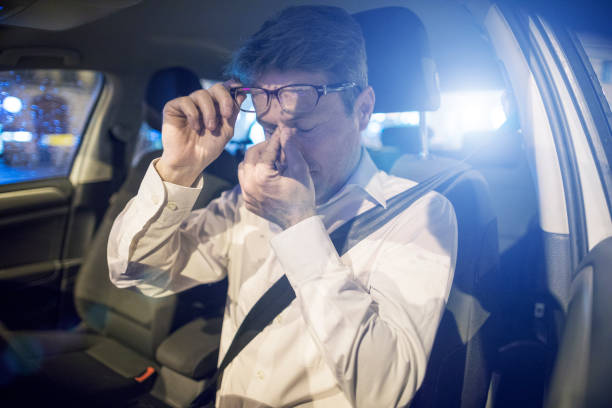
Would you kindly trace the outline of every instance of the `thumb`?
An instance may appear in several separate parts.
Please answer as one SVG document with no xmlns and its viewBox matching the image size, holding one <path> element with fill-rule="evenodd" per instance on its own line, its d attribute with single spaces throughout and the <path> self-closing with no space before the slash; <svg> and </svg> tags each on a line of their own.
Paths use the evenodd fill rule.
<svg viewBox="0 0 612 408">
<path fill-rule="evenodd" d="M 278 128 L 265 143 L 265 146 L 261 153 L 260 158 L 260 162 L 264 163 L 270 167 L 274 168 L 281 149 L 281 145 L 279 132 Z"/>
</svg>

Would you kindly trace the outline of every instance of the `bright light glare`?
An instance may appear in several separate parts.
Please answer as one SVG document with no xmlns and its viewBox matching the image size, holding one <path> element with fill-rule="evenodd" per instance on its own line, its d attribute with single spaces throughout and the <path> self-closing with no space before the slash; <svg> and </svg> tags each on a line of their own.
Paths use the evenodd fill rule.
<svg viewBox="0 0 612 408">
<path fill-rule="evenodd" d="M 373 113 L 371 116 L 371 121 L 378 122 L 382 122 L 385 120 L 386 116 L 386 114 L 384 113 Z"/>
<path fill-rule="evenodd" d="M 485 116 L 482 111 L 476 106 L 466 106 L 461 110 L 460 115 L 463 129 L 478 129 L 483 127 L 483 123 L 487 118 L 482 116 Z"/>
<path fill-rule="evenodd" d="M 419 112 L 404 112 L 400 114 L 400 119 L 403 124 L 414 126 L 418 126 L 419 124 Z"/>
<path fill-rule="evenodd" d="M 9 131 L 4 131 L 1 135 L 2 140 L 6 142 L 30 142 L 33 138 L 32 132 L 22 131 L 17 131 L 13 132 Z"/>
<path fill-rule="evenodd" d="M 503 109 L 504 108 L 500 106 L 496 106 L 491 110 L 490 114 L 491 122 L 494 127 L 494 128 L 498 128 L 507 120 L 506 115 Z"/>
<path fill-rule="evenodd" d="M 375 123 L 379 124 L 383 127 L 396 126 L 418 126 L 419 122 L 419 112 L 414 112 L 409 112 L 380 113 L 374 113 L 371 117 L 370 124 Z"/>
<path fill-rule="evenodd" d="M 381 123 L 373 121 L 371 121 L 368 123 L 367 130 L 371 133 L 379 133 L 381 132 L 383 127 L 382 127 Z"/>
<path fill-rule="evenodd" d="M 500 90 L 447 92 L 441 94 L 441 104 L 439 110 L 427 113 L 428 125 L 433 129 L 433 136 L 430 143 L 434 147 L 444 149 L 460 149 L 463 143 L 463 135 L 472 132 L 489 132 L 493 134 L 507 119 L 503 109 L 502 98 L 504 91 Z"/>
<path fill-rule="evenodd" d="M 11 113 L 15 114 L 21 111 L 23 107 L 23 103 L 22 103 L 21 99 L 18 98 L 13 96 L 7 96 L 3 101 L 2 106 L 5 110 Z"/>
<path fill-rule="evenodd" d="M 31 141 L 33 137 L 31 132 L 21 131 L 15 132 L 14 139 L 17 142 L 29 142 Z"/>
</svg>

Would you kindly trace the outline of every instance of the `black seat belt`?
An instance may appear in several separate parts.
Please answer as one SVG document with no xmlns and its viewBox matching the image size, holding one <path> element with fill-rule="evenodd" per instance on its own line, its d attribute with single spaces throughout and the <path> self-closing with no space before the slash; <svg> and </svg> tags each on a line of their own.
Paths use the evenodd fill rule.
<svg viewBox="0 0 612 408">
<path fill-rule="evenodd" d="M 412 204 L 427 193 L 441 186 L 452 182 L 467 169 L 462 166 L 453 166 L 390 198 L 387 202 L 387 208 L 377 206 L 358 215 L 339 227 L 330 234 L 330 238 L 339 255 L 343 255 L 355 245 L 405 210 Z M 296 297 L 295 293 L 286 276 L 282 275 L 264 294 L 255 304 L 247 314 L 237 331 L 218 369 L 203 392 L 192 402 L 191 407 L 214 407 L 214 395 L 220 383 L 224 370 L 249 342 L 276 318 Z"/>
</svg>

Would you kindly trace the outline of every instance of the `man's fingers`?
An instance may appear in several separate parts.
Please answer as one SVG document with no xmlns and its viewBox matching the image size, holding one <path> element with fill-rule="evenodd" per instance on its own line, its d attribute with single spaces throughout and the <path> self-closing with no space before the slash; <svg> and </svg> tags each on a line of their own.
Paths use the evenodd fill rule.
<svg viewBox="0 0 612 408">
<path fill-rule="evenodd" d="M 222 86 L 230 97 L 232 104 L 232 112 L 228 119 L 229 123 L 233 126 L 240 111 L 240 107 L 247 97 L 243 95 L 237 97 L 235 101 L 231 96 L 230 91 L 231 88 L 244 86 L 241 83 L 233 79 L 223 82 Z"/>
<path fill-rule="evenodd" d="M 241 87 L 243 86 L 243 84 L 236 80 L 232 79 L 229 80 L 224 82 L 222 85 L 228 92 L 229 93 L 230 88 Z M 243 103 L 246 98 L 247 97 L 243 95 L 238 97 L 236 101 L 237 105 L 238 106 L 239 106 Z"/>
<path fill-rule="evenodd" d="M 228 90 L 221 84 L 217 84 L 212 87 L 208 89 L 208 92 L 217 103 L 220 109 L 220 112 L 223 117 L 229 119 L 233 114 L 235 109 L 235 105 L 233 100 Z"/>
<path fill-rule="evenodd" d="M 245 166 L 244 162 L 242 162 L 238 164 L 237 174 L 240 186 L 244 190 L 243 184 L 245 180 Z"/>
<path fill-rule="evenodd" d="M 260 161 L 265 164 L 273 168 L 275 167 L 276 162 L 279 158 L 280 148 L 281 148 L 280 135 L 281 129 L 277 128 L 270 138 L 266 141 L 262 153 L 261 151 Z"/>
<path fill-rule="evenodd" d="M 218 122 L 218 118 L 219 114 L 218 109 L 213 99 L 207 90 L 198 90 L 189 95 L 189 97 L 194 103 L 198 108 L 202 115 L 202 120 L 207 129 L 211 131 L 216 129 Z"/>
<path fill-rule="evenodd" d="M 250 177 L 249 171 L 253 170 L 251 165 L 241 162 L 238 167 L 238 179 L 242 192 L 242 196 L 245 203 L 246 204 L 254 208 L 257 207 L 257 200 L 252 196 L 253 189 L 252 180 Z"/>
<path fill-rule="evenodd" d="M 265 141 L 264 143 L 260 143 L 255 145 L 251 147 L 247 150 L 242 163 L 248 164 L 250 165 L 254 165 L 260 162 L 260 157 L 262 153 L 262 152 L 265 148 Z"/>
<path fill-rule="evenodd" d="M 182 97 L 173 100 L 167 103 L 164 108 L 164 116 L 172 120 L 172 117 L 185 118 L 189 127 L 191 127 L 194 131 L 199 132 L 201 131 L 200 114 L 196 106 L 190 98 L 186 97 Z"/>
</svg>

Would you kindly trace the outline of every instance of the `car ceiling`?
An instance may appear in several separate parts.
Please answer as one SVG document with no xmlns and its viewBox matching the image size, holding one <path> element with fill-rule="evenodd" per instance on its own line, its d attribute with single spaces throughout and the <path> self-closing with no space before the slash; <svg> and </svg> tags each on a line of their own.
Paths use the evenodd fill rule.
<svg viewBox="0 0 612 408">
<path fill-rule="evenodd" d="M 87 3 L 74 0 L 37 0 L 48 5 L 40 8 L 32 7 L 2 21 L 0 28 L 0 48 L 4 51 L 31 47 L 58 48 L 76 51 L 80 56 L 73 67 L 93 69 L 113 73 L 148 74 L 162 67 L 178 65 L 194 68 L 202 77 L 218 78 L 232 51 L 268 17 L 287 5 L 314 4 L 308 1 L 271 0 L 264 2 L 237 0 L 219 2 L 200 0 L 169 1 L 165 0 L 114 0 L 92 10 L 76 9 L 78 4 Z M 429 33 L 432 51 L 440 73 L 441 89 L 483 88 L 498 87 L 501 83 L 496 64 L 487 41 L 465 7 L 457 0 L 365 1 L 333 0 L 325 3 L 343 7 L 350 12 L 391 5 L 409 7 L 422 19 Z M 49 58 L 22 58 L 16 67 L 51 66 L 59 63 Z M 12 68 L 0 53 L 0 68 Z M 67 26 L 73 27 L 59 30 L 47 30 L 33 27 L 62 28 Z M 49 1 L 53 1 L 54 13 L 49 13 Z M 89 21 L 108 13 L 112 13 L 94 21 Z"/>
</svg>

